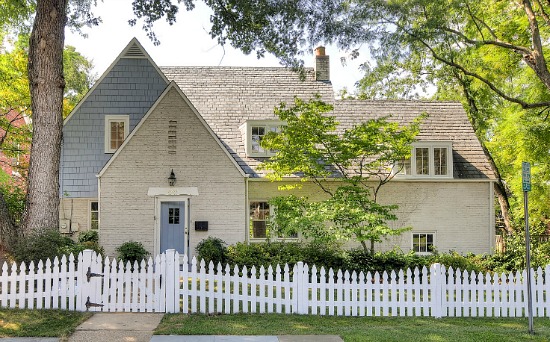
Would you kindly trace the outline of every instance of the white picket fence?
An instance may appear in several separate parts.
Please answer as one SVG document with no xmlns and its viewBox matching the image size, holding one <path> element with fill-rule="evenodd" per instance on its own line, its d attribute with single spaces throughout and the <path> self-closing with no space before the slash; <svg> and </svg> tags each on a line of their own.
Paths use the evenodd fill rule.
<svg viewBox="0 0 550 342">
<path fill-rule="evenodd" d="M 0 307 L 39 309 L 49 308 L 84 311 L 124 312 L 221 313 L 271 313 L 364 316 L 425 316 L 442 317 L 449 316 L 522 317 L 527 315 L 527 299 L 526 272 L 503 274 L 478 274 L 465 272 L 435 264 L 428 268 L 386 273 L 356 273 L 319 269 L 298 263 L 290 270 L 288 266 L 242 268 L 200 263 L 193 258 L 189 266 L 185 256 L 181 265 L 179 253 L 170 250 L 154 259 L 132 265 L 101 257 L 90 251 L 83 251 L 76 260 L 73 256 L 35 265 L 3 265 L 0 280 Z M 550 264 L 543 271 L 540 267 L 532 273 L 533 315 L 537 317 L 550 317 Z"/>
</svg>

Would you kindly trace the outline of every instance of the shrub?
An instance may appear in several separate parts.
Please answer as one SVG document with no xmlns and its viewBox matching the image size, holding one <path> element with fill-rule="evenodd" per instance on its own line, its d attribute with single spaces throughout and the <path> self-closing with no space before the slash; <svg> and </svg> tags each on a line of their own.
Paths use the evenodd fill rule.
<svg viewBox="0 0 550 342">
<path fill-rule="evenodd" d="M 99 235 L 97 230 L 87 230 L 89 231 L 81 232 L 80 231 L 78 238 L 78 242 L 81 243 L 91 242 L 98 243 L 99 241 Z"/>
<path fill-rule="evenodd" d="M 198 260 L 204 260 L 207 265 L 211 260 L 216 267 L 220 262 L 223 266 L 226 262 L 227 256 L 227 252 L 226 243 L 222 240 L 218 238 L 213 237 L 209 237 L 199 242 L 196 249 Z"/>
<path fill-rule="evenodd" d="M 24 262 L 28 265 L 32 260 L 36 264 L 41 260 L 45 261 L 49 258 L 52 262 L 55 257 L 69 256 L 72 253 L 76 259 L 78 254 L 86 249 L 90 249 L 99 254 L 104 254 L 104 250 L 97 242 L 91 241 L 86 241 L 77 243 L 68 237 L 64 236 L 57 230 L 50 229 L 32 234 L 26 237 L 21 237 L 11 250 L 10 257 L 15 261 L 19 263 Z"/>
<path fill-rule="evenodd" d="M 73 252 L 76 243 L 69 238 L 62 235 L 57 230 L 51 229 L 50 229 L 34 233 L 28 236 L 20 238 L 18 242 L 12 247 L 11 256 L 17 263 L 23 262 L 28 263 L 34 261 L 36 265 L 40 260 L 46 261 L 48 259 L 52 260 L 57 256 L 67 255 Z"/>
<path fill-rule="evenodd" d="M 287 263 L 291 270 L 297 262 L 301 261 L 308 264 L 311 268 L 314 264 L 319 270 L 321 267 L 338 269 L 343 266 L 344 260 L 339 250 L 332 245 L 328 244 L 312 243 L 306 244 L 295 242 L 263 242 L 249 244 L 243 243 L 239 243 L 229 246 L 227 250 L 228 262 L 231 265 L 237 265 L 241 267 L 246 265 L 249 269 L 253 266 L 259 267 L 260 266 L 269 267 L 270 265 L 274 267 L 278 264 L 282 267 Z"/>
<path fill-rule="evenodd" d="M 148 257 L 150 254 L 145 248 L 141 242 L 132 241 L 128 241 L 116 248 L 117 255 L 117 259 L 122 260 L 125 264 L 129 262 L 133 265 L 137 260 L 138 264 L 142 260 Z"/>
<path fill-rule="evenodd" d="M 473 271 L 476 273 L 489 271 L 480 263 L 481 256 L 477 256 L 473 254 L 469 254 L 465 256 L 458 253 L 454 251 L 450 251 L 449 253 L 439 254 L 434 254 L 430 259 L 431 263 L 435 263 L 437 262 L 443 265 L 447 268 L 452 267 L 455 272 L 458 268 L 462 271 L 466 271 L 469 273 Z"/>
</svg>

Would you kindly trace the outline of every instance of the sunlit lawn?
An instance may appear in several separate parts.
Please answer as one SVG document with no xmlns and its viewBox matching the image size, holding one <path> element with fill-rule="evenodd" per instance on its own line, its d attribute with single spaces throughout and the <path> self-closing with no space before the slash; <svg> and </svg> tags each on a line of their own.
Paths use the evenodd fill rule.
<svg viewBox="0 0 550 342">
<path fill-rule="evenodd" d="M 528 326 L 527 319 L 519 318 L 494 319 L 484 318 L 444 318 L 440 319 L 426 318 L 389 318 L 283 315 L 271 314 L 267 315 L 218 315 L 214 316 L 200 315 L 166 314 L 154 334 L 197 335 L 338 335 L 346 341 L 483 341 L 513 342 L 526 340 L 531 341 L 550 341 L 550 318 L 535 319 L 534 325 L 536 334 L 532 336 L 528 334 Z"/>
<path fill-rule="evenodd" d="M 91 316 L 91 313 L 74 312 L 55 310 L 28 310 L 6 309 L 0 309 L 0 337 L 65 337 L 70 335 L 78 325 Z"/>
</svg>

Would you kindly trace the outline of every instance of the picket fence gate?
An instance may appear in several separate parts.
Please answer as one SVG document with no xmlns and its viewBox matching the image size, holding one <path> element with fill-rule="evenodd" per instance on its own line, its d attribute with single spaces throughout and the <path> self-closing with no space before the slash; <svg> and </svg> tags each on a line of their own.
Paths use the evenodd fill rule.
<svg viewBox="0 0 550 342">
<path fill-rule="evenodd" d="M 73 255 L 38 264 L 20 265 L 4 263 L 0 277 L 0 306 L 6 308 L 59 309 L 83 311 L 124 312 L 215 313 L 229 314 L 238 312 L 362 316 L 423 316 L 442 317 L 449 316 L 522 317 L 527 315 L 527 299 L 526 271 L 506 274 L 485 274 L 455 270 L 436 263 L 427 268 L 386 273 L 358 273 L 318 269 L 299 262 L 291 269 L 287 266 L 243 268 L 201 263 L 193 258 L 189 266 L 186 255 L 181 264 L 179 254 L 172 250 L 147 261 L 131 264 L 103 257 L 87 249 L 75 259 Z M 550 317 L 550 264 L 543 270 L 539 268 L 532 273 L 533 315 L 537 317 Z"/>
</svg>

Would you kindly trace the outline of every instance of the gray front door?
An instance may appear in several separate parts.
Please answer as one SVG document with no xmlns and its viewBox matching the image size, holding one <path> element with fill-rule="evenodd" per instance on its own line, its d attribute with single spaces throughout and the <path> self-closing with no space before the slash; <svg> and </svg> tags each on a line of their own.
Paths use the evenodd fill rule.
<svg viewBox="0 0 550 342">
<path fill-rule="evenodd" d="M 174 249 L 183 255 L 185 251 L 185 247 L 186 243 L 185 238 L 185 202 L 161 202 L 161 217 L 160 240 L 160 252 L 163 253 L 168 249 Z"/>
</svg>

